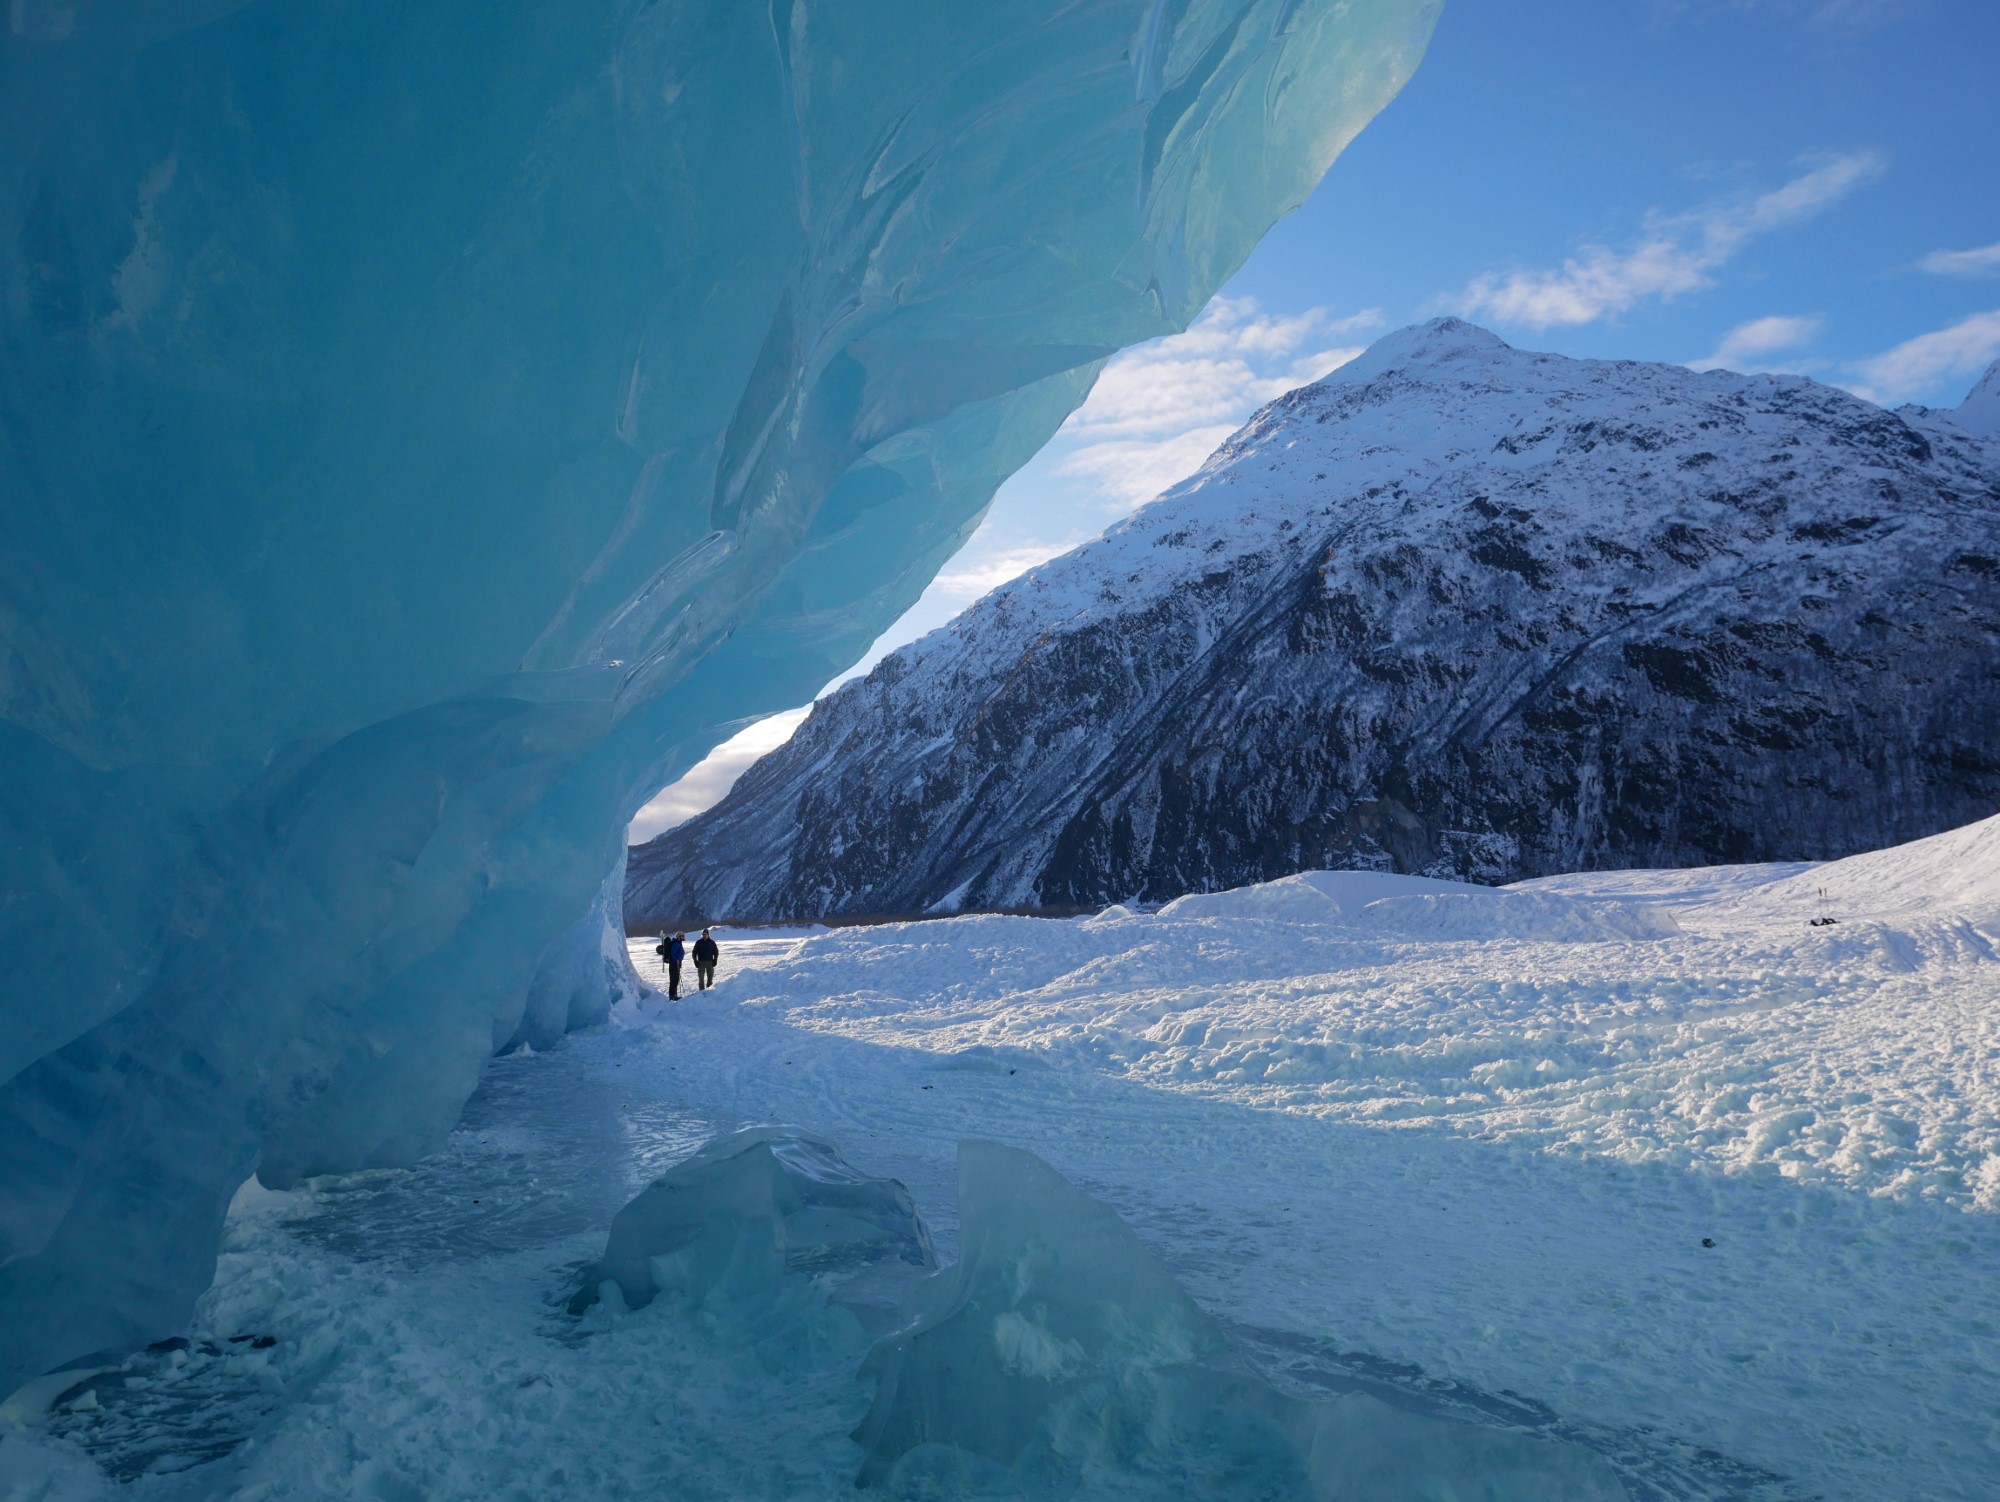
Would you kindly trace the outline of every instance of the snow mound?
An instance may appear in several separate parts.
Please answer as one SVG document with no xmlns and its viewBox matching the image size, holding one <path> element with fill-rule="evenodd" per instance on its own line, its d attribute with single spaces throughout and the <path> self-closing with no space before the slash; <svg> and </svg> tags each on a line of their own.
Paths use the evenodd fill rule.
<svg viewBox="0 0 2000 1502">
<path fill-rule="evenodd" d="M 1388 897 L 1370 904 L 1362 912 L 1363 921 L 1375 932 L 1426 941 L 1509 940 L 1556 942 L 1594 942 L 1664 939 L 1680 934 L 1680 926 L 1666 909 L 1630 903 L 1594 903 L 1549 893 L 1477 889 L 1470 891 Z"/>
<path fill-rule="evenodd" d="M 1551 942 L 1582 942 L 1657 939 L 1679 934 L 1681 928 L 1665 909 L 1626 902 L 1593 902 L 1550 893 L 1502 889 L 1393 873 L 1343 870 L 1310 872 L 1219 893 L 1191 894 L 1164 905 L 1159 916 L 1186 919 L 1218 918 L 1355 924 L 1378 936 L 1433 941 L 1510 939 Z"/>
<path fill-rule="evenodd" d="M 1491 890 L 1463 883 L 1374 871 L 1340 870 L 1308 872 L 1220 892 L 1185 895 L 1161 907 L 1159 916 L 1177 918 L 1248 918 L 1319 922 L 1352 919 L 1371 903 L 1392 897 L 1482 893 Z"/>
<path fill-rule="evenodd" d="M 1357 1502 L 1424 1497 L 1615 1499 L 1628 1495 L 1603 1461 L 1588 1452 L 1500 1431 L 1416 1417 L 1358 1393 L 1316 1403 L 1283 1395 L 1256 1373 L 1119 1216 L 1026 1151 L 968 1140 L 957 1157 L 964 1257 L 913 1292 L 902 1328 L 876 1346 L 865 1367 L 878 1378 L 877 1398 L 854 1437 L 868 1453 L 858 1483 L 905 1495 L 1124 1493 L 1135 1478 L 1160 1484 L 1171 1495 L 1278 1495 Z"/>
<path fill-rule="evenodd" d="M 1983 929 L 2000 930 L 2000 814 L 1941 834 L 1817 866 L 1763 887 L 1730 906 L 1736 915 L 1766 919 L 1792 918 L 1803 922 L 1819 914 L 1823 890 L 1827 914 L 1843 921 L 1912 913 L 1936 917 L 1956 915 Z"/>
</svg>

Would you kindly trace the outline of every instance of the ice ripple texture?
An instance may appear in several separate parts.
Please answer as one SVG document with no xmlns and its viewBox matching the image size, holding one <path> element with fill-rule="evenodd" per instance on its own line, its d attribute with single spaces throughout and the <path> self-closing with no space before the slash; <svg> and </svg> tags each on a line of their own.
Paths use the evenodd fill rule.
<svg viewBox="0 0 2000 1502">
<path fill-rule="evenodd" d="M 580 0 L 21 2 L 0 37 L 0 876 L 0 1384 L 176 1328 L 210 1275 L 223 1211 L 237 1183 L 408 1162 L 447 1132 L 492 1048 L 592 1021 L 630 981 L 620 946 L 606 942 L 629 812 L 746 717 L 803 701 L 909 603 L 1120 346 L 1180 327 L 1408 76 L 1428 36 L 1436 0 L 886 0 L 867 6 Z"/>
</svg>

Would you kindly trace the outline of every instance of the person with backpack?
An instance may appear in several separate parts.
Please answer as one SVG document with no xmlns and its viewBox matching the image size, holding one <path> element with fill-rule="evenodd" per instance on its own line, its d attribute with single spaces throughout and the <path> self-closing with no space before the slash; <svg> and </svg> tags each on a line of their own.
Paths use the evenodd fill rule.
<svg viewBox="0 0 2000 1502">
<path fill-rule="evenodd" d="M 676 933 L 670 938 L 664 937 L 658 952 L 662 955 L 668 974 L 668 1000 L 678 1000 L 682 966 L 686 951 L 683 933 Z"/>
<path fill-rule="evenodd" d="M 715 968 L 719 958 L 719 947 L 713 938 L 710 929 L 704 927 L 692 950 L 697 975 L 698 989 L 705 990 L 713 985 Z"/>
</svg>

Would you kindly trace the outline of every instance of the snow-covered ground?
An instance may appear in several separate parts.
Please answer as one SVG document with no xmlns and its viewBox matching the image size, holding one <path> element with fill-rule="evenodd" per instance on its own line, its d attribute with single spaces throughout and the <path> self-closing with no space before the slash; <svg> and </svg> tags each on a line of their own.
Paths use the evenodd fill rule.
<svg viewBox="0 0 2000 1502">
<path fill-rule="evenodd" d="M 549 1054 L 498 1060 L 449 1151 L 409 1171 L 339 1176 L 283 1196 L 246 1188 L 189 1352 L 157 1356 L 131 1386 L 0 1441 L 0 1495 L 83 1498 L 107 1489 L 66 1445 L 82 1439 L 126 1476 L 249 1440 L 218 1461 L 120 1488 L 127 1498 L 820 1497 L 846 1492 L 860 1453 L 845 1436 L 865 1407 L 854 1332 L 807 1309 L 750 1341 L 677 1324 L 656 1310 L 579 1327 L 561 1308 L 576 1268 L 600 1252 L 610 1215 L 648 1178 L 717 1130 L 776 1119 L 832 1137 L 860 1169 L 906 1180 L 947 1257 L 953 1253 L 952 1157 L 960 1138 L 985 1136 L 1027 1147 L 1112 1205 L 1280 1379 L 1314 1390 L 1362 1388 L 1423 1409 L 1580 1440 L 1616 1459 L 1636 1497 L 1992 1498 L 2000 1448 L 2000 819 L 1835 865 L 1557 877 L 1500 893 L 1368 877 L 1303 878 L 1142 914 L 1062 921 L 987 916 L 725 941 L 720 985 L 673 1006 L 659 999 Z M 633 941 L 639 973 L 659 977 L 650 942 Z"/>
</svg>

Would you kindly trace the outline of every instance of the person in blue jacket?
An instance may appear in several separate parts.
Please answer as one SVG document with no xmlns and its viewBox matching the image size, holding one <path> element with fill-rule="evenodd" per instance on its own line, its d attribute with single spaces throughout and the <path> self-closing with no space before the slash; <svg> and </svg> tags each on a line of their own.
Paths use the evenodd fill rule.
<svg viewBox="0 0 2000 1502">
<path fill-rule="evenodd" d="M 682 967 L 686 952 L 684 933 L 676 933 L 669 938 L 664 936 L 659 951 L 664 959 L 668 975 L 668 999 L 678 1001 Z"/>
</svg>

